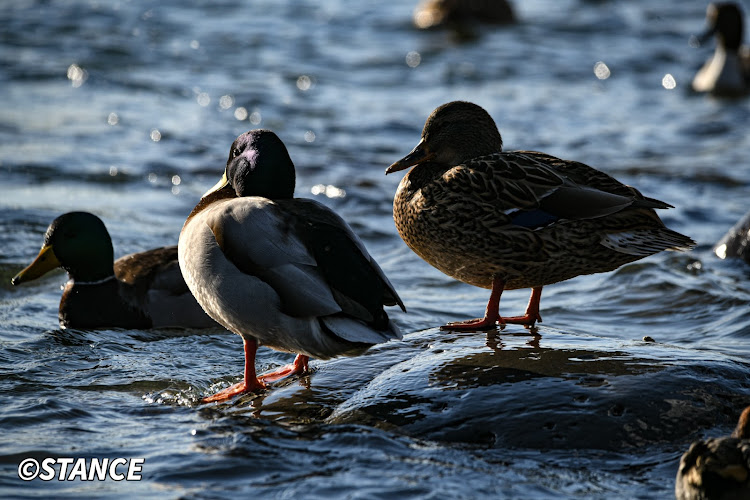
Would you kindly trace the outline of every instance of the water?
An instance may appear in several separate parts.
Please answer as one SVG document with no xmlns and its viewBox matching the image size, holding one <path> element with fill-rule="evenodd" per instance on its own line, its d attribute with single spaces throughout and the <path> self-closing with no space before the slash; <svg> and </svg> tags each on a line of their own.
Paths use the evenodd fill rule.
<svg viewBox="0 0 750 500">
<path fill-rule="evenodd" d="M 729 433 L 741 408 L 749 403 L 750 269 L 743 263 L 717 260 L 710 246 L 748 210 L 750 102 L 724 101 L 689 93 L 689 82 L 712 48 L 690 48 L 688 38 L 703 29 L 704 2 L 614 2 L 531 0 L 516 3 L 521 24 L 501 29 L 479 29 L 466 41 L 444 32 L 419 33 L 410 26 L 411 2 L 267 1 L 186 6 L 181 2 L 15 1 L 0 11 L 0 86 L 4 98 L 0 112 L 0 278 L 0 495 L 71 498 L 111 495 L 169 498 L 222 498 L 226 496 L 388 498 L 669 498 L 679 457 L 693 438 Z M 406 334 L 403 342 L 374 347 L 364 357 L 312 363 L 313 375 L 278 384 L 264 395 L 242 397 L 218 406 L 199 406 L 196 399 L 239 379 L 242 365 L 241 339 L 224 331 L 60 331 L 55 324 L 63 273 L 14 289 L 8 280 L 35 256 L 48 223 L 65 211 L 88 210 L 104 218 L 119 255 L 175 243 L 186 214 L 219 177 L 234 137 L 259 126 L 272 129 L 286 142 L 298 172 L 297 195 L 319 199 L 347 219 L 400 291 L 410 313 L 390 312 Z M 425 264 L 400 241 L 391 219 L 391 202 L 401 175 L 383 176 L 385 167 L 415 146 L 426 117 L 438 104 L 457 99 L 472 100 L 494 116 L 508 149 L 534 149 L 591 164 L 676 207 L 661 214 L 667 225 L 696 239 L 699 247 L 687 254 L 663 253 L 603 275 L 583 277 L 545 288 L 538 334 L 511 325 L 501 332 L 454 335 L 435 330 L 440 323 L 481 315 L 489 292 L 455 282 Z M 141 482 L 20 482 L 15 471 L 22 459 L 49 457 L 145 457 Z M 527 290 L 505 293 L 500 311 L 516 315 L 526 306 Z M 292 359 L 286 354 L 261 349 L 258 369 L 270 369 Z"/>
</svg>

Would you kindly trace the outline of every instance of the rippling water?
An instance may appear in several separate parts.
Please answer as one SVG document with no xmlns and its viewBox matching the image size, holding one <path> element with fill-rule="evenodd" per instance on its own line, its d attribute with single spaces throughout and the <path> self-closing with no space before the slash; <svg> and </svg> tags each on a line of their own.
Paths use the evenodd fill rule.
<svg viewBox="0 0 750 500">
<path fill-rule="evenodd" d="M 0 494 L 69 497 L 133 493 L 141 496 L 214 498 L 254 494 L 266 497 L 441 498 L 664 498 L 670 496 L 679 455 L 695 437 L 728 433 L 742 407 L 750 402 L 750 284 L 747 264 L 716 259 L 710 246 L 748 210 L 750 103 L 695 95 L 688 90 L 693 73 L 711 53 L 711 47 L 690 48 L 688 38 L 703 29 L 704 2 L 529 0 L 515 3 L 521 23 L 500 29 L 479 28 L 467 39 L 444 32 L 418 32 L 410 26 L 411 2 L 284 1 L 218 2 L 193 7 L 177 1 L 16 1 L 0 9 L 0 86 L 4 97 L 0 115 L 0 278 Z M 391 314 L 406 334 L 403 342 L 374 347 L 364 357 L 312 363 L 314 374 L 220 406 L 198 407 L 198 397 L 238 379 L 242 365 L 241 339 L 224 331 L 59 331 L 56 318 L 63 273 L 14 289 L 8 280 L 35 256 L 48 223 L 67 210 L 88 210 L 102 217 L 114 239 L 116 256 L 176 242 L 182 222 L 201 194 L 217 181 L 234 137 L 259 126 L 273 129 L 286 143 L 298 169 L 297 195 L 320 199 L 347 219 L 394 282 L 410 312 Z M 482 314 L 488 292 L 452 281 L 420 260 L 398 239 L 390 209 L 400 175 L 383 176 L 384 168 L 414 147 L 428 113 L 442 102 L 467 99 L 484 106 L 496 120 L 508 149 L 534 149 L 591 164 L 676 207 L 661 214 L 668 225 L 700 242 L 694 252 L 661 254 L 605 274 L 579 278 L 546 288 L 541 311 L 545 321 L 535 335 L 512 325 L 500 332 L 452 335 L 436 331 L 437 324 Z M 143 479 L 138 483 L 20 482 L 15 471 L 24 457 L 144 457 Z M 521 312 L 527 300 L 527 290 L 504 294 L 502 311 Z M 261 349 L 259 369 L 288 362 L 286 354 Z"/>
</svg>

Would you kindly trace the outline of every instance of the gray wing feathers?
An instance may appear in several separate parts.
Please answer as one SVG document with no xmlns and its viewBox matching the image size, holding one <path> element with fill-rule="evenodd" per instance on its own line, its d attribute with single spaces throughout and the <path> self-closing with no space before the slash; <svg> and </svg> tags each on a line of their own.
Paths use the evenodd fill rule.
<svg viewBox="0 0 750 500">
<path fill-rule="evenodd" d="M 369 327 L 359 321 L 343 316 L 328 316 L 321 319 L 327 328 L 333 332 L 339 337 L 351 342 L 375 344 L 382 343 L 390 340 L 402 338 L 402 334 L 393 322 L 389 321 L 387 330 L 376 330 Z"/>
<path fill-rule="evenodd" d="M 226 257 L 241 271 L 257 276 L 270 285 L 278 293 L 286 313 L 296 317 L 332 314 L 342 311 L 317 267 L 317 263 L 304 244 L 284 221 L 282 213 L 268 199 L 248 197 L 226 204 L 224 210 L 217 210 L 208 222 Z M 248 235 L 263 235 L 258 237 L 248 237 Z"/>
</svg>

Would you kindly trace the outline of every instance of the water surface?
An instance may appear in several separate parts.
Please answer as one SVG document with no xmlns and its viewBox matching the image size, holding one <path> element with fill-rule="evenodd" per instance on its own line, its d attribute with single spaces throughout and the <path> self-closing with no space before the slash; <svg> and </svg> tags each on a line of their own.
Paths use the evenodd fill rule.
<svg viewBox="0 0 750 500">
<path fill-rule="evenodd" d="M 222 2 L 191 6 L 178 2 L 18 1 L 0 10 L 0 86 L 4 97 L 0 115 L 0 400 L 0 489 L 3 497 L 29 495 L 77 498 L 110 494 L 166 498 L 223 498 L 229 496 L 387 498 L 665 498 L 671 495 L 678 459 L 693 438 L 729 433 L 742 407 L 749 403 L 750 267 L 714 257 L 710 246 L 748 210 L 750 103 L 746 100 L 720 100 L 690 93 L 689 81 L 712 47 L 690 48 L 688 38 L 703 29 L 704 2 L 614 2 L 531 0 L 516 3 L 520 24 L 500 29 L 477 28 L 469 40 L 444 32 L 418 32 L 410 26 L 412 3 L 389 0 L 373 4 L 336 1 Z M 410 312 L 390 314 L 405 333 L 405 341 L 376 347 L 362 357 L 312 363 L 313 375 L 281 383 L 261 396 L 243 396 L 223 405 L 197 406 L 197 399 L 240 378 L 242 363 L 241 339 L 225 331 L 58 330 L 56 319 L 62 272 L 15 289 L 8 280 L 35 256 L 48 223 L 65 211 L 88 210 L 102 217 L 113 236 L 116 256 L 175 243 L 185 216 L 220 175 L 233 139 L 242 132 L 270 127 L 284 140 L 297 167 L 297 195 L 314 198 L 333 208 L 351 224 L 394 283 Z M 382 172 L 416 144 L 426 116 L 438 105 L 459 98 L 483 105 L 497 121 L 507 149 L 533 149 L 591 164 L 677 208 L 660 213 L 668 226 L 693 237 L 700 245 L 690 253 L 662 253 L 607 274 L 582 277 L 545 288 L 538 333 L 512 326 L 498 332 L 452 335 L 435 330 L 440 323 L 481 315 L 489 292 L 455 282 L 424 263 L 400 241 L 391 218 L 392 198 L 401 176 Z M 143 480 L 137 483 L 21 482 L 15 473 L 21 459 L 50 457 L 145 457 Z M 503 295 L 502 313 L 521 313 L 529 292 L 515 291 Z M 258 369 L 269 369 L 291 360 L 289 355 L 261 349 Z"/>
</svg>

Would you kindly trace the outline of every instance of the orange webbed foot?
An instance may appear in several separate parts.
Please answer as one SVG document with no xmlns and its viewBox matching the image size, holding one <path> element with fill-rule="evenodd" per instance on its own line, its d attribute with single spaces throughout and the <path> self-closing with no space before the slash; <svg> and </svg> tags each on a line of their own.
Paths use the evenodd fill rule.
<svg viewBox="0 0 750 500">
<path fill-rule="evenodd" d="M 274 382 L 292 375 L 300 375 L 308 372 L 309 368 L 308 363 L 310 357 L 302 355 L 297 355 L 293 363 L 281 367 L 275 370 L 263 374 L 258 377 L 262 382 Z"/>
<path fill-rule="evenodd" d="M 228 400 L 238 395 L 248 392 L 260 392 L 265 389 L 265 385 L 261 380 L 256 380 L 254 384 L 246 384 L 244 380 L 240 382 L 220 391 L 213 395 L 201 399 L 201 403 L 219 402 Z"/>
<path fill-rule="evenodd" d="M 528 313 L 523 316 L 507 317 L 502 318 L 502 322 L 510 324 L 517 324 L 532 328 L 538 320 L 541 324 L 542 318 L 538 312 L 535 314 L 530 314 Z"/>
<path fill-rule="evenodd" d="M 498 326 L 503 326 L 502 318 L 489 318 L 485 317 L 475 319 L 457 322 L 453 322 L 440 326 L 440 330 L 444 331 L 448 330 L 455 331 L 467 331 L 490 330 L 495 328 Z"/>
</svg>

